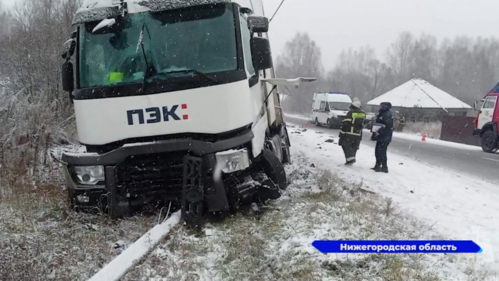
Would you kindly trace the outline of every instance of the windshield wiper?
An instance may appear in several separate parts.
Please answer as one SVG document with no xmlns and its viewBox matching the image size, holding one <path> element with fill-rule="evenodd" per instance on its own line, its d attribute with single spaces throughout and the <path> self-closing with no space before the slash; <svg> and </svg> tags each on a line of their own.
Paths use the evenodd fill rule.
<svg viewBox="0 0 499 281">
<path fill-rule="evenodd" d="M 201 77 L 208 81 L 210 81 L 213 85 L 217 85 L 221 83 L 220 82 L 210 77 L 206 74 L 202 72 L 195 69 L 181 69 L 183 70 L 179 70 L 164 72 L 159 73 L 158 75 L 163 74 L 163 75 L 178 74 L 183 74 L 183 73 L 187 74 L 191 73 Z"/>
<path fill-rule="evenodd" d="M 144 23 L 142 27 L 141 32 L 139 36 L 139 40 L 136 52 L 138 52 L 139 47 L 141 48 L 144 60 L 145 60 L 146 68 L 144 73 L 142 90 L 144 93 L 144 89 L 146 84 L 146 80 L 150 77 L 154 76 L 157 72 L 156 67 L 155 69 L 154 64 L 149 64 L 149 63 L 145 49 L 144 42 L 144 31 L 146 28 L 149 35 L 150 40 L 151 38 L 148 28 L 145 23 Z"/>
</svg>

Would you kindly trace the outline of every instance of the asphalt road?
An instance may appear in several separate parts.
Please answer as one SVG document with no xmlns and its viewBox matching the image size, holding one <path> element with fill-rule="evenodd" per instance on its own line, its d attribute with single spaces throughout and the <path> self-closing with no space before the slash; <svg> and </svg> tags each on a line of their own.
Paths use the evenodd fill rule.
<svg viewBox="0 0 499 281">
<path fill-rule="evenodd" d="M 420 162 L 456 171 L 462 174 L 471 175 L 498 185 L 499 187 L 499 154 L 489 154 L 477 149 L 473 150 L 435 144 L 402 138 L 398 138 L 394 136 L 393 140 L 389 147 L 389 151 L 408 157 Z M 308 129 L 316 131 L 320 131 L 329 133 L 334 136 L 338 136 L 340 131 L 309 124 Z M 305 122 L 304 120 L 288 116 L 285 117 L 287 124 L 302 126 Z M 370 141 L 370 134 L 365 134 L 362 143 L 369 146 L 374 150 L 375 142 Z"/>
</svg>

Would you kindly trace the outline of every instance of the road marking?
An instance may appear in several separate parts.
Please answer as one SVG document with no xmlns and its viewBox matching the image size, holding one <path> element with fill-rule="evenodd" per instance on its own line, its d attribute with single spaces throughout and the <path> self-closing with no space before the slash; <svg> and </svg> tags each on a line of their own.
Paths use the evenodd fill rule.
<svg viewBox="0 0 499 281">
<path fill-rule="evenodd" d="M 496 162 L 499 162 L 499 160 L 498 159 L 484 158 L 483 159 Z"/>
</svg>

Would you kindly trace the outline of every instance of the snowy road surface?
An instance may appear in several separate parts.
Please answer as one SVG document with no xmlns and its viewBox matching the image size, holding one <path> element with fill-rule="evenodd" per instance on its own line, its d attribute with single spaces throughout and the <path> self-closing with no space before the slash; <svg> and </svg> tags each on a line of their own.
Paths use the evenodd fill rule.
<svg viewBox="0 0 499 281">
<path fill-rule="evenodd" d="M 438 146 L 443 153 L 447 150 L 455 151 L 456 157 L 448 160 L 451 164 L 443 165 L 439 162 L 434 165 L 427 165 L 428 158 L 421 161 L 415 161 L 413 154 L 404 152 L 400 145 L 395 145 L 389 150 L 390 174 L 379 174 L 370 170 L 374 160 L 374 152 L 369 141 L 364 141 L 357 156 L 357 164 L 352 167 L 345 167 L 343 152 L 337 144 L 337 132 L 326 129 L 318 130 L 314 128 L 305 132 L 298 128 L 290 128 L 291 137 L 294 153 L 304 153 L 311 159 L 315 160 L 318 167 L 331 170 L 342 178 L 354 183 L 361 183 L 370 190 L 393 199 L 401 209 L 427 222 L 450 239 L 474 240 L 483 248 L 484 252 L 479 258 L 491 269 L 499 269 L 499 188 L 496 184 L 447 168 L 470 152 L 470 159 L 475 159 L 473 150 L 454 148 Z M 336 143 L 326 143 L 333 136 Z M 473 160 L 469 160 L 467 165 L 475 165 Z M 431 146 L 435 154 L 439 150 L 435 147 Z M 491 166 L 499 164 L 489 160 Z M 403 141 L 396 138 L 396 143 Z M 486 157 L 487 153 L 480 156 Z M 418 157 L 423 159 L 423 154 Z M 487 157 L 497 157 L 493 155 Z"/>
<path fill-rule="evenodd" d="M 473 176 L 487 181 L 496 184 L 499 179 L 498 173 L 499 169 L 499 154 L 488 154 L 483 152 L 480 147 L 469 146 L 460 144 L 428 139 L 426 143 L 422 142 L 420 137 L 415 135 L 401 134 L 396 133 L 388 150 L 391 152 L 411 158 L 426 165 L 440 167 L 458 172 L 461 174 Z M 321 127 L 311 124 L 308 126 L 310 130 L 326 132 L 337 138 L 339 131 Z M 291 124 L 302 125 L 306 121 L 302 117 L 290 115 L 286 115 L 286 121 Z M 363 144 L 374 148 L 375 142 L 369 141 L 370 135 L 367 133 L 364 137 Z M 374 165 L 372 158 L 368 164 Z"/>
</svg>

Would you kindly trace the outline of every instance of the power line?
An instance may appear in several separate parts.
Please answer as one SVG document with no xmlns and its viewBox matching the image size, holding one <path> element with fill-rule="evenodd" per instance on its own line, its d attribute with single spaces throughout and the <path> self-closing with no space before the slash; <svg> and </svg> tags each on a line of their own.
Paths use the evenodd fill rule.
<svg viewBox="0 0 499 281">
<path fill-rule="evenodd" d="M 269 22 L 271 22 L 274 18 L 278 12 L 285 1 L 286 0 L 282 0 L 282 1 L 277 9 L 273 15 Z"/>
</svg>

